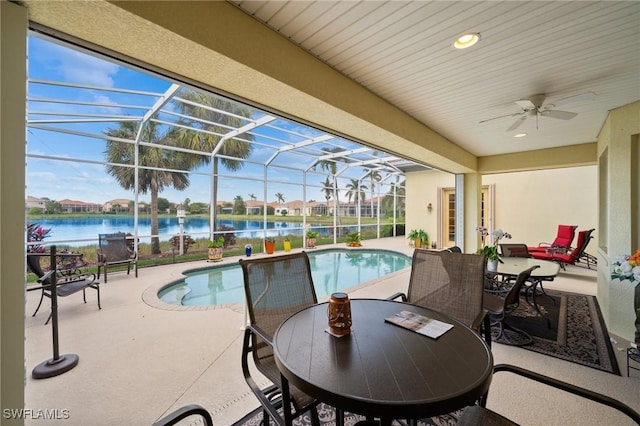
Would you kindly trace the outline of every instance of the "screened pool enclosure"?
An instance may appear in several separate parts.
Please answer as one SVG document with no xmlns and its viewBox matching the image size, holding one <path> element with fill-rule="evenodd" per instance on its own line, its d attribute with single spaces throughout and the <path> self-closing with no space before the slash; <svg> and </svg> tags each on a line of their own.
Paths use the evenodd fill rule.
<svg viewBox="0 0 640 426">
<path fill-rule="evenodd" d="M 234 233 L 235 239 L 275 237 L 302 238 L 310 229 L 335 242 L 350 232 L 360 232 L 364 239 L 395 235 L 404 223 L 404 174 L 408 171 L 428 169 L 428 167 L 367 146 L 365 141 L 357 141 L 222 95 L 150 73 L 91 52 L 30 33 L 27 128 L 27 213 L 35 217 L 28 222 L 45 220 L 36 213 L 52 213 L 59 219 L 77 212 L 84 218 L 92 216 L 123 219 L 119 231 L 131 233 L 140 244 L 151 244 L 151 253 L 158 253 L 160 241 L 168 241 L 176 235 L 177 211 L 185 211 L 184 231 L 194 239 L 212 239 L 214 234 Z M 69 231 L 55 232 L 47 243 L 88 245 L 97 241 L 99 226 L 85 235 Z M 56 66 L 47 66 L 47 60 L 56 56 Z"/>
</svg>

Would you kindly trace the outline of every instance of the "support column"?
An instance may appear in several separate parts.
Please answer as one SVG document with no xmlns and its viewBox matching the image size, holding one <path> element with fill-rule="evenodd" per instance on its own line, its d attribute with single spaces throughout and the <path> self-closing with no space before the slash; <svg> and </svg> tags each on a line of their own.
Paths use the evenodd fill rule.
<svg viewBox="0 0 640 426">
<path fill-rule="evenodd" d="M 26 42 L 28 23 L 27 8 L 1 0 L 0 5 L 0 163 L 0 204 L 2 208 L 0 219 L 0 288 L 0 377 L 2 378 L 0 388 L 0 409 L 24 409 L 24 393 L 25 375 L 24 354 L 25 266 L 25 169 L 26 53 Z M 0 423 L 10 425 L 23 424 L 23 419 L 15 418 L 2 418 Z"/>
<path fill-rule="evenodd" d="M 480 245 L 480 237 L 475 229 L 480 224 L 482 176 L 478 173 L 456 174 L 456 244 L 466 253 L 474 253 Z"/>
</svg>

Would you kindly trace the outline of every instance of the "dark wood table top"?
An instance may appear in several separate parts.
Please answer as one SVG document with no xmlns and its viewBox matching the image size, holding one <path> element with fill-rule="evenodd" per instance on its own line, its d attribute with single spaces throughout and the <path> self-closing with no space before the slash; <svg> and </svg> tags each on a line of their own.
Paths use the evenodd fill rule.
<svg viewBox="0 0 640 426">
<path fill-rule="evenodd" d="M 282 374 L 290 383 L 319 400 L 346 411 L 384 419 L 403 418 L 421 418 L 448 413 L 473 403 L 488 391 L 492 376 L 493 360 L 491 351 L 480 336 L 464 325 L 442 314 L 417 306 L 388 300 L 352 299 L 351 304 L 353 322 L 351 334 L 337 338 L 325 332 L 328 327 L 327 304 L 323 303 L 304 309 L 285 320 L 274 336 L 274 348 L 276 363 Z M 387 317 L 403 310 L 411 311 L 452 324 L 455 326 L 436 340 L 383 321 Z"/>
</svg>

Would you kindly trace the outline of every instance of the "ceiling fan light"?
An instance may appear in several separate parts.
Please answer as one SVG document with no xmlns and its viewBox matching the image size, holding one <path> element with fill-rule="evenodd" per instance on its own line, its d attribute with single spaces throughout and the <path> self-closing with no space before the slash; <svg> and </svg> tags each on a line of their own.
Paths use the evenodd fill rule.
<svg viewBox="0 0 640 426">
<path fill-rule="evenodd" d="M 453 46 L 458 49 L 464 49 L 472 46 L 476 44 L 480 39 L 480 33 L 467 33 L 458 37 L 454 42 Z"/>
</svg>

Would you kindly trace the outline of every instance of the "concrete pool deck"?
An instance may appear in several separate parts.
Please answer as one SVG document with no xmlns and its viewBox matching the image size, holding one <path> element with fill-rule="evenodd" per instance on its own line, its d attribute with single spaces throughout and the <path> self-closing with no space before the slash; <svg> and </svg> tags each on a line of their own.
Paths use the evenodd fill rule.
<svg viewBox="0 0 640 426">
<path fill-rule="evenodd" d="M 40 296 L 34 292 L 27 293 L 25 328 L 25 408 L 33 410 L 46 409 L 68 410 L 68 419 L 53 422 L 34 419 L 25 419 L 27 425 L 59 424 L 64 425 L 148 425 L 169 412 L 185 404 L 196 403 L 210 410 L 216 425 L 229 425 L 259 405 L 245 383 L 240 364 L 240 359 L 245 312 L 242 304 L 213 307 L 193 307 L 187 310 L 173 309 L 169 305 L 155 306 L 143 295 L 180 278 L 182 271 L 208 265 L 203 261 L 139 269 L 139 278 L 117 272 L 109 275 L 109 282 L 101 285 L 102 310 L 98 310 L 94 291 L 87 291 L 87 304 L 83 303 L 80 295 L 60 299 L 59 328 L 60 354 L 77 354 L 81 360 L 75 368 L 59 376 L 40 380 L 33 380 L 30 373 L 36 365 L 52 357 L 51 327 L 43 325 L 48 315 L 46 307 L 31 317 Z M 640 388 L 640 376 L 629 378 L 599 371 L 518 348 L 495 344 L 492 349 L 496 363 L 507 362 L 523 366 L 610 395 L 640 410 L 637 393 Z M 517 412 L 530 398 L 529 390 L 519 395 L 499 377 L 495 377 L 488 405 L 524 424 L 550 424 L 567 419 L 566 412 L 574 405 L 579 411 L 571 417 L 573 423 L 592 424 L 626 424 L 606 409 L 603 417 L 597 413 L 585 413 L 584 403 L 570 400 L 561 404 L 562 415 L 542 405 L 530 419 Z M 410 269 L 360 286 L 349 295 L 353 298 L 362 297 L 384 298 L 398 291 L 406 291 Z M 582 268 L 570 267 L 553 282 L 544 287 L 588 294 L 596 293 L 596 273 Z M 413 249 L 403 237 L 363 241 L 364 248 L 383 248 L 411 255 Z M 627 374 L 622 350 L 629 343 L 619 338 L 614 346 L 623 375 Z M 232 263 L 239 259 L 229 257 L 223 262 Z"/>
</svg>

